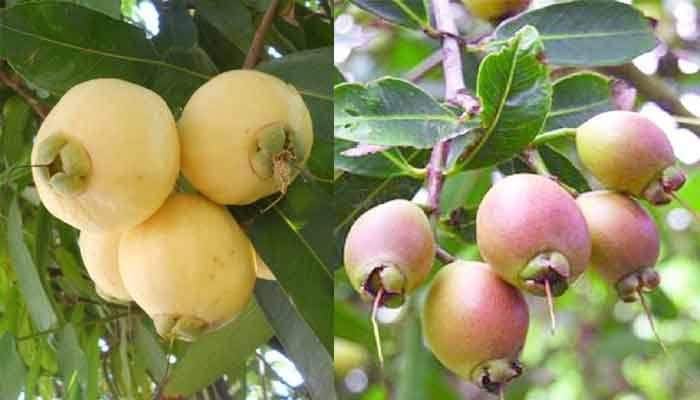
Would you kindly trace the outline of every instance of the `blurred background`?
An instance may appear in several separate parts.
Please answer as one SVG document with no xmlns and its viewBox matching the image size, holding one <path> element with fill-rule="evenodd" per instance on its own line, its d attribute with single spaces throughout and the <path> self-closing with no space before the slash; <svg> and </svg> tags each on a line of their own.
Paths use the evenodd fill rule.
<svg viewBox="0 0 700 400">
<path fill-rule="evenodd" d="M 555 304 L 558 324 L 556 335 L 550 335 L 546 303 L 541 299 L 528 296 L 532 317 L 527 343 L 522 356 L 526 369 L 524 374 L 507 389 L 507 399 L 543 400 L 547 399 L 700 400 L 700 222 L 676 201 L 667 206 L 648 209 L 656 220 L 662 235 L 662 251 L 657 267 L 662 277 L 661 288 L 648 296 L 659 333 L 669 350 L 669 357 L 662 352 L 639 303 L 621 303 L 610 286 L 589 271 Z M 385 399 L 492 399 L 472 385 L 461 381 L 440 365 L 423 345 L 418 311 L 425 292 L 425 285 L 400 310 L 381 309 L 378 315 L 386 360 L 384 372 L 379 369 L 370 329 L 370 305 L 362 302 L 349 285 L 342 268 L 336 276 L 335 345 L 336 383 L 342 399 L 380 400 Z M 691 209 L 700 210 L 700 45 L 700 1 L 684 0 L 627 1 L 656 22 L 659 45 L 652 51 L 639 57 L 630 65 L 598 70 L 603 73 L 620 78 L 636 89 L 635 108 L 663 127 L 672 143 L 681 167 L 688 172 L 688 182 L 678 195 Z M 345 1 L 335 1 L 335 63 L 347 81 L 362 82 L 388 75 L 411 79 L 439 99 L 443 94 L 441 66 L 425 72 L 440 43 L 418 32 L 400 28 L 378 19 Z M 476 206 L 494 178 L 494 171 L 487 169 L 461 173 L 448 181 L 443 206 Z M 455 2 L 453 8 L 462 36 L 475 39 L 492 32 L 492 25 L 471 18 L 460 3 Z M 442 245 L 462 258 L 478 259 L 478 250 L 469 237 L 441 236 Z M 463 56 L 467 85 L 473 89 L 479 59 L 473 54 Z M 554 144 L 579 166 L 571 141 L 565 139 Z M 532 8 L 555 2 L 534 0 Z M 570 70 L 554 70 L 553 75 L 564 74 Z"/>
</svg>

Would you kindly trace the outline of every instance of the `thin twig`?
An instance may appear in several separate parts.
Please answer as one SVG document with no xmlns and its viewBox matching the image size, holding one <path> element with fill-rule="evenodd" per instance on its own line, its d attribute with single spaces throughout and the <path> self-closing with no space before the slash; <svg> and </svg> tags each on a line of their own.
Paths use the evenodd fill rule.
<svg viewBox="0 0 700 400">
<path fill-rule="evenodd" d="M 421 79 L 428 73 L 436 67 L 441 64 L 442 60 L 442 50 L 437 50 L 412 69 L 405 74 L 405 79 L 410 81 L 415 82 Z"/>
<path fill-rule="evenodd" d="M 457 258 L 444 249 L 440 247 L 437 247 L 436 252 L 436 258 L 445 264 L 448 264 L 453 262 L 457 260 Z"/>
<path fill-rule="evenodd" d="M 265 38 L 271 26 L 276 15 L 279 2 L 279 0 L 271 0 L 270 4 L 263 17 L 256 31 L 242 68 L 245 69 L 251 69 L 255 67 L 260 59 L 262 52 L 264 48 Z"/>
<path fill-rule="evenodd" d="M 12 90 L 26 101 L 37 115 L 43 120 L 48 115 L 49 109 L 38 101 L 30 92 L 23 87 L 19 80 L 19 79 L 11 77 L 4 68 L 4 62 L 0 62 L 0 81 Z"/>
<path fill-rule="evenodd" d="M 131 314 L 127 313 L 122 313 L 114 315 L 108 317 L 89 321 L 77 326 L 86 326 L 103 323 L 109 322 L 123 318 L 127 317 Z M 27 340 L 46 335 L 58 332 L 65 327 L 61 326 L 53 328 L 35 333 L 30 335 L 24 336 L 17 338 L 17 341 L 22 341 Z"/>
</svg>

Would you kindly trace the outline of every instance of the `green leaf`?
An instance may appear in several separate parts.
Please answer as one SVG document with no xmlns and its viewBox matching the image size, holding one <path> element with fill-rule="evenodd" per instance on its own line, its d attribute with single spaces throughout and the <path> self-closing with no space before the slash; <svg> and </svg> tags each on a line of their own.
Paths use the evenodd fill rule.
<svg viewBox="0 0 700 400">
<path fill-rule="evenodd" d="M 10 259 L 16 273 L 19 287 L 28 307 L 34 326 L 41 331 L 50 329 L 56 326 L 58 320 L 50 300 L 41 282 L 38 271 L 23 238 L 23 223 L 16 196 L 11 202 L 8 217 L 7 235 Z"/>
<path fill-rule="evenodd" d="M 460 164 L 469 168 L 479 168 L 495 164 L 508 159 L 525 148 L 541 130 L 551 106 L 552 89 L 547 68 L 539 59 L 542 49 L 542 43 L 536 30 L 530 26 L 519 31 L 515 37 L 509 41 L 507 46 L 496 53 L 489 54 L 480 65 L 477 86 L 477 94 L 481 101 L 483 109 L 481 116 L 482 126 L 485 131 L 471 151 L 470 155 L 459 161 Z"/>
<path fill-rule="evenodd" d="M 428 20 L 426 6 L 424 0 L 352 0 L 352 3 L 365 10 L 376 15 L 381 18 L 393 23 L 414 29 L 429 25 Z"/>
<path fill-rule="evenodd" d="M 465 132 L 466 128 L 453 113 L 439 103 L 421 88 L 405 80 L 389 77 L 370 82 L 365 85 L 353 83 L 344 83 L 336 86 L 335 91 L 334 125 L 335 137 L 365 144 L 392 146 L 409 146 L 419 148 L 430 148 L 442 139 Z"/>
<path fill-rule="evenodd" d="M 566 128 L 576 128 L 594 116 L 603 112 L 613 110 L 615 106 L 612 98 L 613 81 L 605 76 L 596 73 L 586 72 L 579 72 L 557 80 L 553 85 L 553 98 L 551 110 L 548 116 L 545 131 Z"/>
<path fill-rule="evenodd" d="M 86 388 L 88 372 L 87 367 L 87 360 L 84 353 L 79 344 L 77 333 L 72 323 L 67 323 L 61 330 L 57 336 L 57 355 L 60 370 L 64 380 L 67 384 L 69 393 L 80 393 Z M 82 398 L 81 395 L 75 398 Z"/>
<path fill-rule="evenodd" d="M 159 12 L 159 33 L 153 38 L 153 42 L 162 55 L 175 48 L 180 49 L 190 49 L 196 47 L 197 43 L 197 29 L 191 15 L 190 15 L 184 0 L 171 0 L 167 7 L 163 7 Z"/>
<path fill-rule="evenodd" d="M 391 148 L 371 154 L 360 156 L 349 156 L 342 154 L 348 150 L 354 148 L 358 144 L 340 139 L 335 139 L 335 147 L 334 168 L 340 170 L 359 175 L 377 177 L 414 176 L 417 172 L 416 168 L 407 163 L 401 150 L 397 148 Z"/>
<path fill-rule="evenodd" d="M 242 365 L 258 346 L 268 341 L 273 335 L 272 329 L 268 323 L 263 312 L 255 301 L 251 301 L 249 305 L 242 311 L 238 318 L 219 330 L 205 335 L 189 346 L 179 361 L 175 364 L 165 389 L 165 396 L 189 396 L 216 380 L 219 376 L 238 365 Z"/>
<path fill-rule="evenodd" d="M 680 313 L 679 309 L 670 297 L 665 292 L 662 288 L 657 288 L 657 289 L 646 294 L 645 295 L 649 301 L 653 315 L 661 319 L 670 320 L 674 320 L 678 318 Z"/>
<path fill-rule="evenodd" d="M 305 321 L 299 316 L 294 307 L 277 283 L 268 281 L 259 280 L 256 286 L 256 298 L 267 316 L 270 324 L 276 332 L 276 336 L 286 351 L 286 353 L 300 371 L 304 377 L 304 381 L 312 400 L 331 400 L 337 398 L 333 381 L 333 367 L 331 354 L 324 346 Z M 323 310 L 327 315 L 332 311 L 332 307 Z"/>
<path fill-rule="evenodd" d="M 101 368 L 101 361 L 100 357 L 101 353 L 100 347 L 98 343 L 102 334 L 104 334 L 102 327 L 98 326 L 92 329 L 83 346 L 83 350 L 86 356 L 87 370 L 86 400 L 98 400 L 100 379 L 99 375 Z"/>
<path fill-rule="evenodd" d="M 0 340 L 0 375 L 0 398 L 5 399 L 17 399 L 24 385 L 24 379 L 26 375 L 26 368 L 17 350 L 17 346 L 15 338 L 9 333 L 5 333 Z"/>
<path fill-rule="evenodd" d="M 336 263 L 336 255 L 333 248 L 328 245 L 332 227 L 327 222 L 332 220 L 332 197 L 315 185 L 303 182 L 298 178 L 289 189 L 282 201 L 267 211 L 262 211 L 269 205 L 264 201 L 248 207 L 239 207 L 234 210 L 238 220 L 245 226 L 249 226 L 248 232 L 254 245 L 261 257 L 269 267 L 286 293 L 296 305 L 295 309 L 309 325 L 327 349 L 331 352 L 333 338 L 331 321 L 329 313 L 333 306 L 332 300 L 333 284 L 331 273 L 332 265 Z"/>
<path fill-rule="evenodd" d="M 544 145 L 537 148 L 545 165 L 549 172 L 561 180 L 565 184 L 573 188 L 580 193 L 587 192 L 592 190 L 585 177 L 567 157 L 554 148 L 548 145 Z"/>
<path fill-rule="evenodd" d="M 32 115 L 31 107 L 20 96 L 12 96 L 6 101 L 2 107 L 2 134 L 0 137 L 0 146 L 2 159 L 10 165 L 16 163 L 21 157 L 25 151 L 25 132 L 30 123 Z"/>
<path fill-rule="evenodd" d="M 121 19 L 121 9 L 120 0 L 60 0 L 60 1 L 74 4 L 89 8 L 107 15 L 117 20 Z M 21 4 L 33 2 L 40 2 L 45 0 L 8 0 L 8 6 L 15 6 Z"/>
<path fill-rule="evenodd" d="M 156 334 L 145 326 L 145 321 L 142 320 L 136 323 L 134 334 L 134 343 L 136 352 L 136 356 L 142 359 L 147 369 L 155 381 L 160 381 L 165 374 L 167 362 L 166 361 L 166 355 L 160 343 Z"/>
<path fill-rule="evenodd" d="M 194 4 L 197 10 L 198 16 L 205 20 L 212 26 L 227 40 L 238 48 L 243 53 L 247 52 L 253 37 L 255 30 L 252 13 L 238 0 L 196 0 Z"/>
<path fill-rule="evenodd" d="M 367 348 L 373 355 L 376 351 L 376 346 L 370 323 L 370 315 L 357 310 L 357 309 L 343 301 L 336 301 L 334 307 L 334 332 L 335 336 L 349 340 L 360 344 Z"/>
<path fill-rule="evenodd" d="M 151 84 L 151 88 L 165 99 L 177 118 L 180 114 L 184 106 L 196 89 L 206 82 L 205 76 L 215 76 L 218 72 L 217 68 L 203 49 L 197 47 L 187 49 L 173 48 L 166 52 L 163 59 L 171 65 L 176 65 L 199 74 L 200 76 L 186 74 L 184 75 L 179 71 L 168 68 L 161 68 L 156 77 Z"/>
<path fill-rule="evenodd" d="M 527 25 L 534 26 L 540 33 L 544 44 L 548 62 L 557 65 L 586 66 L 602 66 L 623 64 L 656 47 L 656 39 L 650 21 L 632 6 L 617 1 L 601 0 L 580 0 L 560 3 L 536 9 L 505 21 L 497 28 L 494 35 L 497 46 Z"/>
</svg>

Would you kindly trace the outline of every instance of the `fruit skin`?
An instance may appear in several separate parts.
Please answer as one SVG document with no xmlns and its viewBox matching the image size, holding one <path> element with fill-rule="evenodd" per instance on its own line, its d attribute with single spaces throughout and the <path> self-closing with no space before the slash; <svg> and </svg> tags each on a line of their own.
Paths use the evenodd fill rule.
<svg viewBox="0 0 700 400">
<path fill-rule="evenodd" d="M 532 0 L 462 0 L 465 6 L 473 16 L 483 19 L 493 21 L 498 21 L 517 14 L 525 10 L 530 4 Z"/>
<path fill-rule="evenodd" d="M 622 299 L 626 301 L 635 301 L 638 290 L 650 290 L 659 285 L 658 273 L 650 269 L 656 264 L 660 249 L 660 239 L 656 225 L 647 212 L 633 199 L 613 191 L 596 191 L 583 194 L 577 198 L 577 202 L 587 221 L 592 241 L 591 267 L 601 274 L 608 281 L 616 285 Z"/>
<path fill-rule="evenodd" d="M 256 274 L 257 278 L 262 279 L 275 281 L 276 279 L 274 275 L 268 266 L 260 256 L 258 252 L 254 248 L 255 254 L 255 266 Z"/>
<path fill-rule="evenodd" d="M 644 198 L 655 204 L 664 204 L 670 202 L 671 198 L 667 193 L 677 190 L 682 186 L 685 180 L 685 175 L 674 167 L 676 161 L 672 147 L 665 133 L 652 121 L 638 113 L 625 111 L 609 111 L 593 117 L 578 128 L 576 138 L 578 153 L 582 162 L 606 188 Z"/>
<path fill-rule="evenodd" d="M 145 220 L 161 206 L 173 189 L 179 170 L 179 142 L 175 121 L 165 102 L 154 92 L 134 84 L 116 79 L 97 79 L 78 84 L 68 91 L 55 106 L 41 125 L 32 150 L 32 165 L 47 163 L 47 144 L 62 138 L 72 145 L 73 154 L 64 154 L 63 164 L 80 164 L 81 178 L 67 185 L 49 183 L 48 168 L 32 168 L 34 181 L 43 204 L 56 217 L 82 231 L 98 232 L 107 231 L 123 231 Z"/>
<path fill-rule="evenodd" d="M 546 275 L 550 282 L 554 295 L 559 295 L 582 273 L 589 262 L 591 245 L 585 220 L 574 199 L 556 183 L 550 179 L 535 174 L 516 174 L 507 177 L 496 183 L 487 193 L 481 203 L 477 212 L 476 227 L 477 242 L 483 259 L 504 279 L 514 285 L 536 295 L 545 295 L 544 288 L 538 281 L 532 282 L 528 264 L 536 265 L 541 257 L 557 258 L 561 264 L 545 268 L 535 275 L 541 277 Z"/>
<path fill-rule="evenodd" d="M 115 303 L 129 303 L 132 299 L 125 287 L 119 272 L 118 256 L 119 244 L 122 234 L 117 232 L 95 233 L 81 232 L 79 238 L 78 243 L 83 261 L 89 276 L 95 284 L 96 290 L 99 296 L 107 301 Z"/>
<path fill-rule="evenodd" d="M 152 318 L 160 335 L 166 338 L 176 337 L 185 340 L 194 340 L 201 333 L 215 329 L 234 319 L 250 300 L 255 280 L 254 250 L 248 238 L 226 209 L 198 195 L 177 193 L 171 196 L 159 211 L 142 224 L 125 233 L 120 243 L 119 252 L 120 271 L 125 285 L 137 304 Z"/>
<path fill-rule="evenodd" d="M 344 251 L 344 264 L 351 283 L 360 294 L 370 298 L 374 297 L 381 286 L 387 293 L 388 305 L 400 305 L 403 301 L 403 296 L 409 293 L 422 283 L 430 271 L 434 261 L 436 247 L 431 226 L 423 210 L 412 202 L 401 199 L 395 199 L 371 208 L 361 215 L 352 226 L 347 236 Z"/>
<path fill-rule="evenodd" d="M 435 277 L 429 289 L 422 313 L 423 334 L 429 348 L 444 365 L 463 379 L 469 380 L 486 389 L 497 392 L 498 387 L 521 374 L 518 358 L 526 339 L 529 322 L 529 310 L 521 292 L 501 279 L 487 264 L 459 260 L 442 268 Z M 484 369 L 490 367 L 489 372 Z"/>
<path fill-rule="evenodd" d="M 279 180 L 273 176 L 270 156 L 280 150 L 274 131 L 275 125 L 284 128 L 295 159 L 289 165 L 281 164 L 281 177 L 288 185 L 293 180 L 310 155 L 313 142 L 313 133 L 311 117 L 305 103 L 294 87 L 268 74 L 250 70 L 236 70 L 222 73 L 200 87 L 192 96 L 186 105 L 178 123 L 182 144 L 182 170 L 184 175 L 203 195 L 220 204 L 248 204 L 284 189 Z M 263 136 L 270 134 L 270 128 L 274 128 L 268 142 Z M 267 148 L 269 152 L 261 152 L 260 147 Z"/>
</svg>

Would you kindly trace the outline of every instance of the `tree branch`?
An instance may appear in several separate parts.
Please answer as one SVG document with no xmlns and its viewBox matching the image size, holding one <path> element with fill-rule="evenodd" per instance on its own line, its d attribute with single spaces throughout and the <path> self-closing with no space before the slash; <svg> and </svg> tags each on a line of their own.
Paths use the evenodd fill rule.
<svg viewBox="0 0 700 400">
<path fill-rule="evenodd" d="M 670 113 L 681 117 L 694 118 L 698 117 L 687 109 L 680 100 L 678 92 L 661 79 L 657 77 L 647 75 L 642 72 L 632 64 L 624 64 L 626 65 L 603 68 L 603 71 L 632 83 L 643 96 L 657 103 L 664 109 Z M 696 135 L 700 136 L 700 127 L 691 125 L 689 127 Z"/>
<path fill-rule="evenodd" d="M 45 119 L 48 114 L 49 110 L 47 107 L 42 104 L 27 90 L 23 86 L 18 78 L 10 76 L 4 68 L 4 62 L 0 61 L 0 81 L 12 90 L 26 101 L 37 115 L 39 116 L 41 120 Z"/>
<path fill-rule="evenodd" d="M 256 31 L 242 68 L 245 69 L 251 69 L 255 67 L 259 61 L 264 47 L 265 38 L 272 25 L 274 19 L 276 15 L 279 2 L 279 0 L 271 0 L 270 4 L 263 17 Z"/>
</svg>

